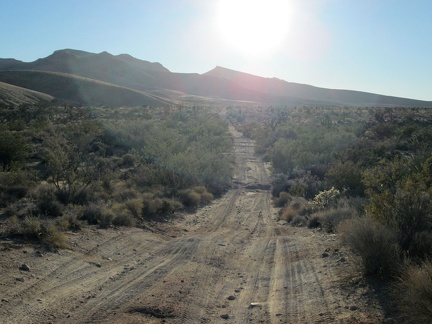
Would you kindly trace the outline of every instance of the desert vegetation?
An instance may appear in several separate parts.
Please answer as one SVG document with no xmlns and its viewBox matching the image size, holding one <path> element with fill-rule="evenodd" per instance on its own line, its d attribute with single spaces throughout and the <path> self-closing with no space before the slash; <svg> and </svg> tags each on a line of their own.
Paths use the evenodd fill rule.
<svg viewBox="0 0 432 324">
<path fill-rule="evenodd" d="M 168 108 L 132 107 L 85 107 L 38 105 L 27 105 L 18 107 L 3 106 L 0 113 L 0 196 L 2 220 L 1 235 L 30 240 L 56 248 L 67 248 L 67 241 L 64 234 L 64 230 L 77 230 L 85 223 L 104 228 L 114 226 L 138 226 L 149 221 L 167 220 L 180 211 L 186 211 L 209 203 L 225 191 L 230 182 L 233 169 L 232 140 L 228 130 L 228 124 L 217 115 L 202 107 L 172 107 Z"/>
<path fill-rule="evenodd" d="M 377 276 L 396 287 L 394 291 L 406 291 L 408 298 L 401 298 L 396 292 L 393 299 L 399 306 L 402 318 L 409 322 L 430 322 L 432 318 L 430 311 L 430 262 L 432 247 L 432 111 L 428 109 L 388 108 L 303 108 L 263 107 L 252 111 L 242 107 L 231 107 L 227 116 L 246 135 L 257 140 L 257 152 L 273 165 L 273 192 L 275 206 L 280 207 L 280 218 L 295 226 L 308 226 L 313 229 L 339 233 L 343 243 L 348 245 L 360 261 L 359 265 L 365 276 Z"/>
</svg>

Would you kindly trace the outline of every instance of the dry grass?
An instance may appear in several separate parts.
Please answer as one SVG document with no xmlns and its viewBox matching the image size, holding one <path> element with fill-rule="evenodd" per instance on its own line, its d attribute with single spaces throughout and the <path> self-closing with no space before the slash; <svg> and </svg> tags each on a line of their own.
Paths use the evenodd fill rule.
<svg viewBox="0 0 432 324">
<path fill-rule="evenodd" d="M 287 204 L 280 212 L 279 215 L 279 219 L 284 220 L 290 223 L 291 223 L 296 216 L 302 216 L 301 220 L 302 219 L 306 220 L 307 218 L 306 216 L 310 214 L 311 209 L 307 201 L 303 198 L 297 197 L 289 202 L 288 206 Z M 303 224 L 304 223 L 298 221 L 296 225 Z M 296 219 L 300 221 L 300 218 Z"/>
<path fill-rule="evenodd" d="M 55 248 L 67 249 L 69 246 L 67 238 L 64 233 L 60 231 L 56 226 L 50 225 L 46 230 L 43 236 L 42 241 L 43 242 L 49 246 Z"/>
<path fill-rule="evenodd" d="M 399 258 L 399 251 L 395 235 L 392 231 L 383 225 L 368 218 L 355 218 L 357 219 L 343 221 L 338 228 L 338 232 L 341 232 L 343 241 L 349 245 L 354 252 L 360 256 L 362 263 L 363 270 L 365 275 L 379 274 L 386 276 L 396 272 L 400 263 Z"/>
<path fill-rule="evenodd" d="M 419 266 L 410 265 L 405 268 L 402 275 L 395 285 L 393 292 L 394 297 L 396 300 L 402 316 L 402 320 L 406 323 L 432 323 L 432 262 L 429 261 Z"/>
</svg>

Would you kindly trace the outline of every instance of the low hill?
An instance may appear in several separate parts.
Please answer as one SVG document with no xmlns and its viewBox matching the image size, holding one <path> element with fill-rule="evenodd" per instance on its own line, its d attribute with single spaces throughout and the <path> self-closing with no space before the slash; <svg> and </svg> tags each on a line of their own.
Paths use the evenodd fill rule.
<svg viewBox="0 0 432 324">
<path fill-rule="evenodd" d="M 9 84 L 8 83 L 0 82 L 0 105 L 11 106 L 15 106 L 25 104 L 36 104 L 42 102 L 50 102 L 54 100 L 54 97 L 47 94 L 27 89 Z"/>
<path fill-rule="evenodd" d="M 105 104 L 106 105 L 140 105 L 163 106 L 173 103 L 168 100 L 140 91 L 127 88 L 92 79 L 64 73 L 40 71 L 0 71 L 0 82 L 6 83 L 20 87 L 30 89 L 47 94 L 61 101 L 78 104 L 93 105 Z"/>
</svg>

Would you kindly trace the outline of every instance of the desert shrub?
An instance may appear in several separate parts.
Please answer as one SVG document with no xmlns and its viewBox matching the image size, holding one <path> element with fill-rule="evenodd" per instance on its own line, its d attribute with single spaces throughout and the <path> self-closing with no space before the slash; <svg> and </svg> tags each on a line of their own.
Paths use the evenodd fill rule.
<svg viewBox="0 0 432 324">
<path fill-rule="evenodd" d="M 340 195 L 340 191 L 339 190 L 332 187 L 331 189 L 322 191 L 317 194 L 314 198 L 312 203 L 314 208 L 317 209 L 323 209 L 335 207 L 337 203 L 338 199 Z"/>
<path fill-rule="evenodd" d="M 272 184 L 272 196 L 274 197 L 278 197 L 283 192 L 288 192 L 291 186 L 286 176 L 282 175 L 278 175 L 276 179 Z"/>
<path fill-rule="evenodd" d="M 122 155 L 121 165 L 126 168 L 133 167 L 137 162 L 139 157 L 133 154 L 129 153 Z"/>
<path fill-rule="evenodd" d="M 0 207 L 4 207 L 11 203 L 23 198 L 28 195 L 28 194 L 35 187 L 36 181 L 35 175 L 29 172 L 23 171 L 17 171 L 15 172 L 0 172 Z"/>
<path fill-rule="evenodd" d="M 53 248 L 60 248 L 65 249 L 69 247 L 67 238 L 64 233 L 59 230 L 58 228 L 53 225 L 49 225 L 45 230 L 42 238 L 42 242 Z"/>
<path fill-rule="evenodd" d="M 311 217 L 308 221 L 308 228 L 317 228 L 321 226 L 321 224 L 320 217 L 316 216 Z"/>
<path fill-rule="evenodd" d="M 132 216 L 137 219 L 141 219 L 141 217 L 143 206 L 143 199 L 135 198 L 136 199 L 131 199 L 125 202 L 124 204 L 127 210 L 130 214 Z"/>
<path fill-rule="evenodd" d="M 432 233 L 429 231 L 422 231 L 415 234 L 410 245 L 409 250 L 409 257 L 417 261 L 424 260 L 432 260 Z"/>
<path fill-rule="evenodd" d="M 57 226 L 62 230 L 66 230 L 79 231 L 81 228 L 82 224 L 80 220 L 79 219 L 79 215 L 81 215 L 83 210 L 86 207 L 78 206 L 68 206 L 68 208 L 64 210 L 63 216 L 57 219 Z"/>
<path fill-rule="evenodd" d="M 130 227 L 135 225 L 135 221 L 133 217 L 131 215 L 123 214 L 118 214 L 120 215 L 116 215 L 112 220 L 112 225 L 117 226 L 123 226 Z"/>
<path fill-rule="evenodd" d="M 356 195 L 364 195 L 364 186 L 362 182 L 362 172 L 360 168 L 351 161 L 347 161 L 345 162 L 338 162 L 332 165 L 329 169 L 326 174 L 326 180 L 340 190 L 346 190 L 347 194 Z"/>
<path fill-rule="evenodd" d="M 307 218 L 305 216 L 297 215 L 293 217 L 290 223 L 293 226 L 305 226 L 307 222 Z"/>
<path fill-rule="evenodd" d="M 201 201 L 201 195 L 197 192 L 193 190 L 189 189 L 185 189 L 178 192 L 180 199 L 184 206 L 189 207 L 196 207 Z"/>
<path fill-rule="evenodd" d="M 401 315 L 401 320 L 406 323 L 432 323 L 432 262 L 423 263 L 421 266 L 411 265 L 404 267 L 402 274 L 394 286 L 393 295 Z"/>
<path fill-rule="evenodd" d="M 183 207 L 182 203 L 175 199 L 164 199 L 164 200 L 168 205 L 169 212 L 174 212 L 183 209 Z"/>
<path fill-rule="evenodd" d="M 403 251 L 407 254 L 413 253 L 410 249 L 414 236 L 418 233 L 432 228 L 432 198 L 430 194 L 424 191 L 414 190 L 404 190 L 397 188 L 394 194 L 389 191 L 378 194 L 372 194 L 370 204 L 366 207 L 376 219 L 397 231 L 399 244 Z"/>
<path fill-rule="evenodd" d="M 74 192 L 71 198 L 71 202 L 75 204 L 82 205 L 86 205 L 90 203 L 92 201 L 94 201 L 94 190 L 88 187 L 83 187 Z"/>
<path fill-rule="evenodd" d="M 28 155 L 29 151 L 28 145 L 26 141 L 20 133 L 13 132 L 9 131 L 4 131 L 0 133 L 1 142 L 0 140 L 0 166 L 2 170 L 8 172 L 12 170 L 22 163 Z"/>
<path fill-rule="evenodd" d="M 51 198 L 46 198 L 42 200 L 38 203 L 38 207 L 41 214 L 44 215 L 48 216 L 53 217 L 61 216 L 63 214 L 64 206 L 58 201 L 53 197 L 50 199 Z"/>
<path fill-rule="evenodd" d="M 215 181 L 207 181 L 206 183 L 206 187 L 209 192 L 215 196 L 218 197 L 222 196 L 226 191 L 228 187 L 228 184 Z"/>
<path fill-rule="evenodd" d="M 287 192 L 280 192 L 278 197 L 274 200 L 274 203 L 276 207 L 284 207 L 291 199 L 291 195 Z"/>
<path fill-rule="evenodd" d="M 26 216 L 21 225 L 21 232 L 16 234 L 21 234 L 29 238 L 36 239 L 40 237 L 42 230 L 42 225 L 40 219 L 36 217 L 32 216 Z"/>
<path fill-rule="evenodd" d="M 308 216 L 310 213 L 311 209 L 306 199 L 299 197 L 297 197 L 289 202 L 279 213 L 279 218 L 288 222 L 291 222 L 295 216 Z"/>
<path fill-rule="evenodd" d="M 142 215 L 144 219 L 148 219 L 157 214 L 160 207 L 161 207 L 162 201 L 162 200 L 149 193 L 145 193 L 143 196 L 143 200 Z"/>
<path fill-rule="evenodd" d="M 88 224 L 93 225 L 99 224 L 98 223 L 102 216 L 102 211 L 100 207 L 98 205 L 94 204 L 88 204 L 90 205 L 86 206 L 82 213 L 82 215 L 78 218 L 83 220 L 87 220 Z"/>
<path fill-rule="evenodd" d="M 114 194 L 114 199 L 117 201 L 123 202 L 129 200 L 129 199 L 133 199 L 138 197 L 138 194 L 136 190 L 129 188 L 125 188 L 121 186 L 118 187 L 120 188 L 116 188 L 116 192 Z"/>
<path fill-rule="evenodd" d="M 295 208 L 293 206 L 287 205 L 279 212 L 279 219 L 282 220 L 283 220 L 289 223 L 297 214 L 297 212 Z"/>
<path fill-rule="evenodd" d="M 202 193 L 201 196 L 201 203 L 205 204 L 209 204 L 214 198 L 213 194 L 209 192 L 205 191 L 207 192 Z"/>
<path fill-rule="evenodd" d="M 369 218 L 356 218 L 356 219 L 343 222 L 343 226 L 338 227 L 342 234 L 342 240 L 361 258 L 363 270 L 365 275 L 379 274 L 384 276 L 392 274 L 396 272 L 400 264 L 399 260 L 399 251 L 395 233 L 385 226 Z"/>
<path fill-rule="evenodd" d="M 339 223 L 345 220 L 354 218 L 354 217 L 358 216 L 357 212 L 353 209 L 348 207 L 337 207 L 339 208 L 334 208 L 317 212 L 312 215 L 319 218 L 319 222 L 323 228 L 325 230 L 329 233 L 335 232 L 337 227 Z"/>
<path fill-rule="evenodd" d="M 28 193 L 28 197 L 35 200 L 40 200 L 44 199 L 48 197 L 54 197 L 55 191 L 56 190 L 54 186 L 50 184 L 43 182 L 31 189 Z"/>
<path fill-rule="evenodd" d="M 22 219 L 27 215 L 31 215 L 35 212 L 36 207 L 34 202 L 28 199 L 21 199 L 17 201 L 9 204 L 7 206 L 3 211 L 4 215 L 9 217 L 13 216 L 17 216 L 21 219 Z"/>
<path fill-rule="evenodd" d="M 200 194 L 202 194 L 208 191 L 207 190 L 204 186 L 196 186 L 192 188 L 192 190 Z"/>
<path fill-rule="evenodd" d="M 115 217 L 115 216 L 111 211 L 105 210 L 103 211 L 102 211 L 97 222 L 98 222 L 100 228 L 107 228 L 111 226 Z"/>
</svg>

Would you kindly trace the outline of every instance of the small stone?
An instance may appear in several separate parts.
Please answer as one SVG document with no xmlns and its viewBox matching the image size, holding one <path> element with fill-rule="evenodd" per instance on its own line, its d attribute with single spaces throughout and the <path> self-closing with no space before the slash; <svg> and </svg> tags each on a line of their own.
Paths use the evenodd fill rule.
<svg viewBox="0 0 432 324">
<path fill-rule="evenodd" d="M 358 308 L 359 307 L 353 305 L 348 308 L 352 311 L 354 311 L 358 309 Z"/>
<path fill-rule="evenodd" d="M 22 264 L 19 268 L 19 270 L 26 271 L 30 271 L 30 267 L 26 264 Z"/>
<path fill-rule="evenodd" d="M 237 298 L 235 296 L 231 295 L 226 299 L 230 300 L 234 300 Z"/>
<path fill-rule="evenodd" d="M 237 293 L 238 293 L 242 290 L 238 289 L 233 290 Z"/>
<path fill-rule="evenodd" d="M 23 282 L 26 280 L 22 277 L 19 278 L 16 278 L 16 281 Z"/>
<path fill-rule="evenodd" d="M 8 303 L 10 301 L 4 298 L 2 298 L 1 301 L 2 302 Z"/>
<path fill-rule="evenodd" d="M 325 251 L 322 255 L 323 258 L 329 257 L 329 254 L 326 252 Z"/>
<path fill-rule="evenodd" d="M 221 317 L 221 318 L 226 320 L 229 319 L 229 315 L 227 314 L 223 314 L 219 316 Z"/>
</svg>

